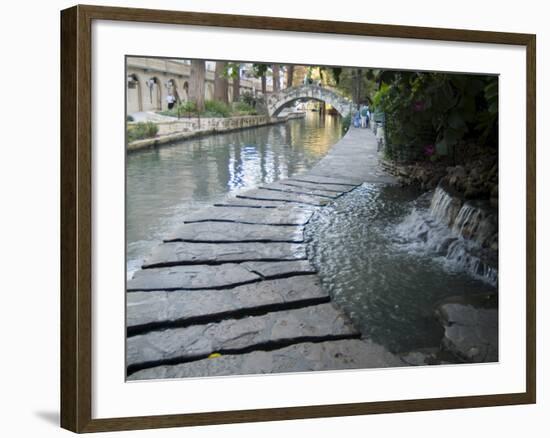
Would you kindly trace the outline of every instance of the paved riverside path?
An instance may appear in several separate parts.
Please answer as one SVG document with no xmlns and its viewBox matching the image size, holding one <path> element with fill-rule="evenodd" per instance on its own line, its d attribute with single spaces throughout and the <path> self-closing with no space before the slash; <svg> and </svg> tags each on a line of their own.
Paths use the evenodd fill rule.
<svg viewBox="0 0 550 438">
<path fill-rule="evenodd" d="M 406 364 L 383 347 L 363 338 L 348 317 L 332 303 L 307 255 L 304 228 L 316 211 L 364 182 L 392 183 L 394 179 L 379 169 L 376 139 L 369 129 L 350 128 L 348 132 L 310 172 L 242 192 L 220 203 L 183 217 L 182 224 L 159 245 L 127 284 L 127 376 L 131 380 L 339 369 L 402 366 Z"/>
</svg>

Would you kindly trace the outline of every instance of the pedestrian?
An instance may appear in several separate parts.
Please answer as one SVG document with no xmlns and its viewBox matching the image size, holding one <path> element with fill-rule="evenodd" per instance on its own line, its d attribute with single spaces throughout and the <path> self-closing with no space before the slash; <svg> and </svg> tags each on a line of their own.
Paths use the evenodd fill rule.
<svg viewBox="0 0 550 438">
<path fill-rule="evenodd" d="M 359 128 L 360 126 L 360 111 L 356 110 L 353 116 L 353 125 L 355 128 Z"/>
<path fill-rule="evenodd" d="M 362 128 L 366 128 L 367 126 L 368 107 L 366 105 L 362 105 L 360 109 L 361 125 Z"/>
<path fill-rule="evenodd" d="M 168 109 L 171 110 L 172 110 L 176 101 L 176 97 L 171 94 L 168 94 L 166 99 L 167 101 Z"/>
</svg>

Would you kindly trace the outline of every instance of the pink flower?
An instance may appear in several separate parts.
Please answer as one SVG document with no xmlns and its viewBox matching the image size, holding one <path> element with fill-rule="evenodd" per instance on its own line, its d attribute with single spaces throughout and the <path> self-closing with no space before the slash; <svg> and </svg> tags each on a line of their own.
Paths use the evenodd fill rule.
<svg viewBox="0 0 550 438">
<path fill-rule="evenodd" d="M 417 112 L 422 111 L 425 109 L 425 103 L 421 101 L 417 101 L 413 103 L 413 110 Z"/>
<path fill-rule="evenodd" d="M 436 150 L 434 145 L 426 145 L 424 149 L 424 154 L 429 157 L 433 155 L 434 154 Z"/>
</svg>

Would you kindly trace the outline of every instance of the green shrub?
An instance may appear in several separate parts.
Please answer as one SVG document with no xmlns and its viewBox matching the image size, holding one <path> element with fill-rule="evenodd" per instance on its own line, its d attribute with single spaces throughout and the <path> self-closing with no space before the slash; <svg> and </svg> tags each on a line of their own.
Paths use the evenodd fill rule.
<svg viewBox="0 0 550 438">
<path fill-rule="evenodd" d="M 461 144 L 472 142 L 480 143 L 495 150 L 498 143 L 498 77 L 491 76 L 422 72 L 388 72 L 383 85 L 373 98 L 373 104 L 376 110 L 385 112 L 385 143 L 393 148 L 394 159 L 409 161 L 420 159 L 436 160 L 443 157 L 455 163 L 458 157 L 457 150 Z"/>
<path fill-rule="evenodd" d="M 342 120 L 341 125 L 342 131 L 342 135 L 345 135 L 349 129 L 349 128 L 351 124 L 351 114 L 347 114 Z"/>
<path fill-rule="evenodd" d="M 240 99 L 238 103 L 242 103 L 246 104 L 250 107 L 255 108 L 259 105 L 264 105 L 265 103 L 265 97 L 262 95 L 254 95 L 250 92 L 245 92 L 240 95 Z"/>
<path fill-rule="evenodd" d="M 197 112 L 197 106 L 195 102 L 191 101 L 187 101 L 187 102 L 182 103 L 178 106 L 176 110 L 177 114 L 181 115 L 185 115 L 196 114 Z"/>
<path fill-rule="evenodd" d="M 233 103 L 233 111 L 234 115 L 255 115 L 258 113 L 252 105 L 248 103 L 243 101 L 240 101 L 238 102 Z"/>
<path fill-rule="evenodd" d="M 148 138 L 152 138 L 156 136 L 158 132 L 158 127 L 155 123 L 151 122 L 139 122 L 134 125 L 129 125 L 127 128 L 127 134 L 128 142 L 132 142 L 138 140 Z"/>
<path fill-rule="evenodd" d="M 388 84 L 384 83 L 382 83 L 379 89 L 375 94 L 372 101 L 372 106 L 373 106 L 372 110 L 377 111 L 382 111 L 382 109 L 388 96 L 390 88 Z"/>
<path fill-rule="evenodd" d="M 223 102 L 214 100 L 209 100 L 205 102 L 205 110 L 203 114 L 204 117 L 227 117 L 231 115 L 231 107 Z"/>
<path fill-rule="evenodd" d="M 256 100 L 253 94 L 249 92 L 243 92 L 240 96 L 240 102 L 238 103 L 243 103 L 248 105 L 252 107 L 254 107 Z"/>
</svg>

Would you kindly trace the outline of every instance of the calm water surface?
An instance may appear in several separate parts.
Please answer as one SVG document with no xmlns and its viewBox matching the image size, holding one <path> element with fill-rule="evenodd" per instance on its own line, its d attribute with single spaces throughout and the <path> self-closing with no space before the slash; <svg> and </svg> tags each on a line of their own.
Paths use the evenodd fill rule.
<svg viewBox="0 0 550 438">
<path fill-rule="evenodd" d="M 182 215 L 220 201 L 236 192 L 305 172 L 315 165 L 342 136 L 339 116 L 320 117 L 318 113 L 307 113 L 307 117 L 280 124 L 207 137 L 183 142 L 162 148 L 131 153 L 127 157 L 126 219 L 127 259 L 127 272 L 129 276 L 139 267 L 154 245 L 158 244 L 181 220 Z"/>
</svg>

